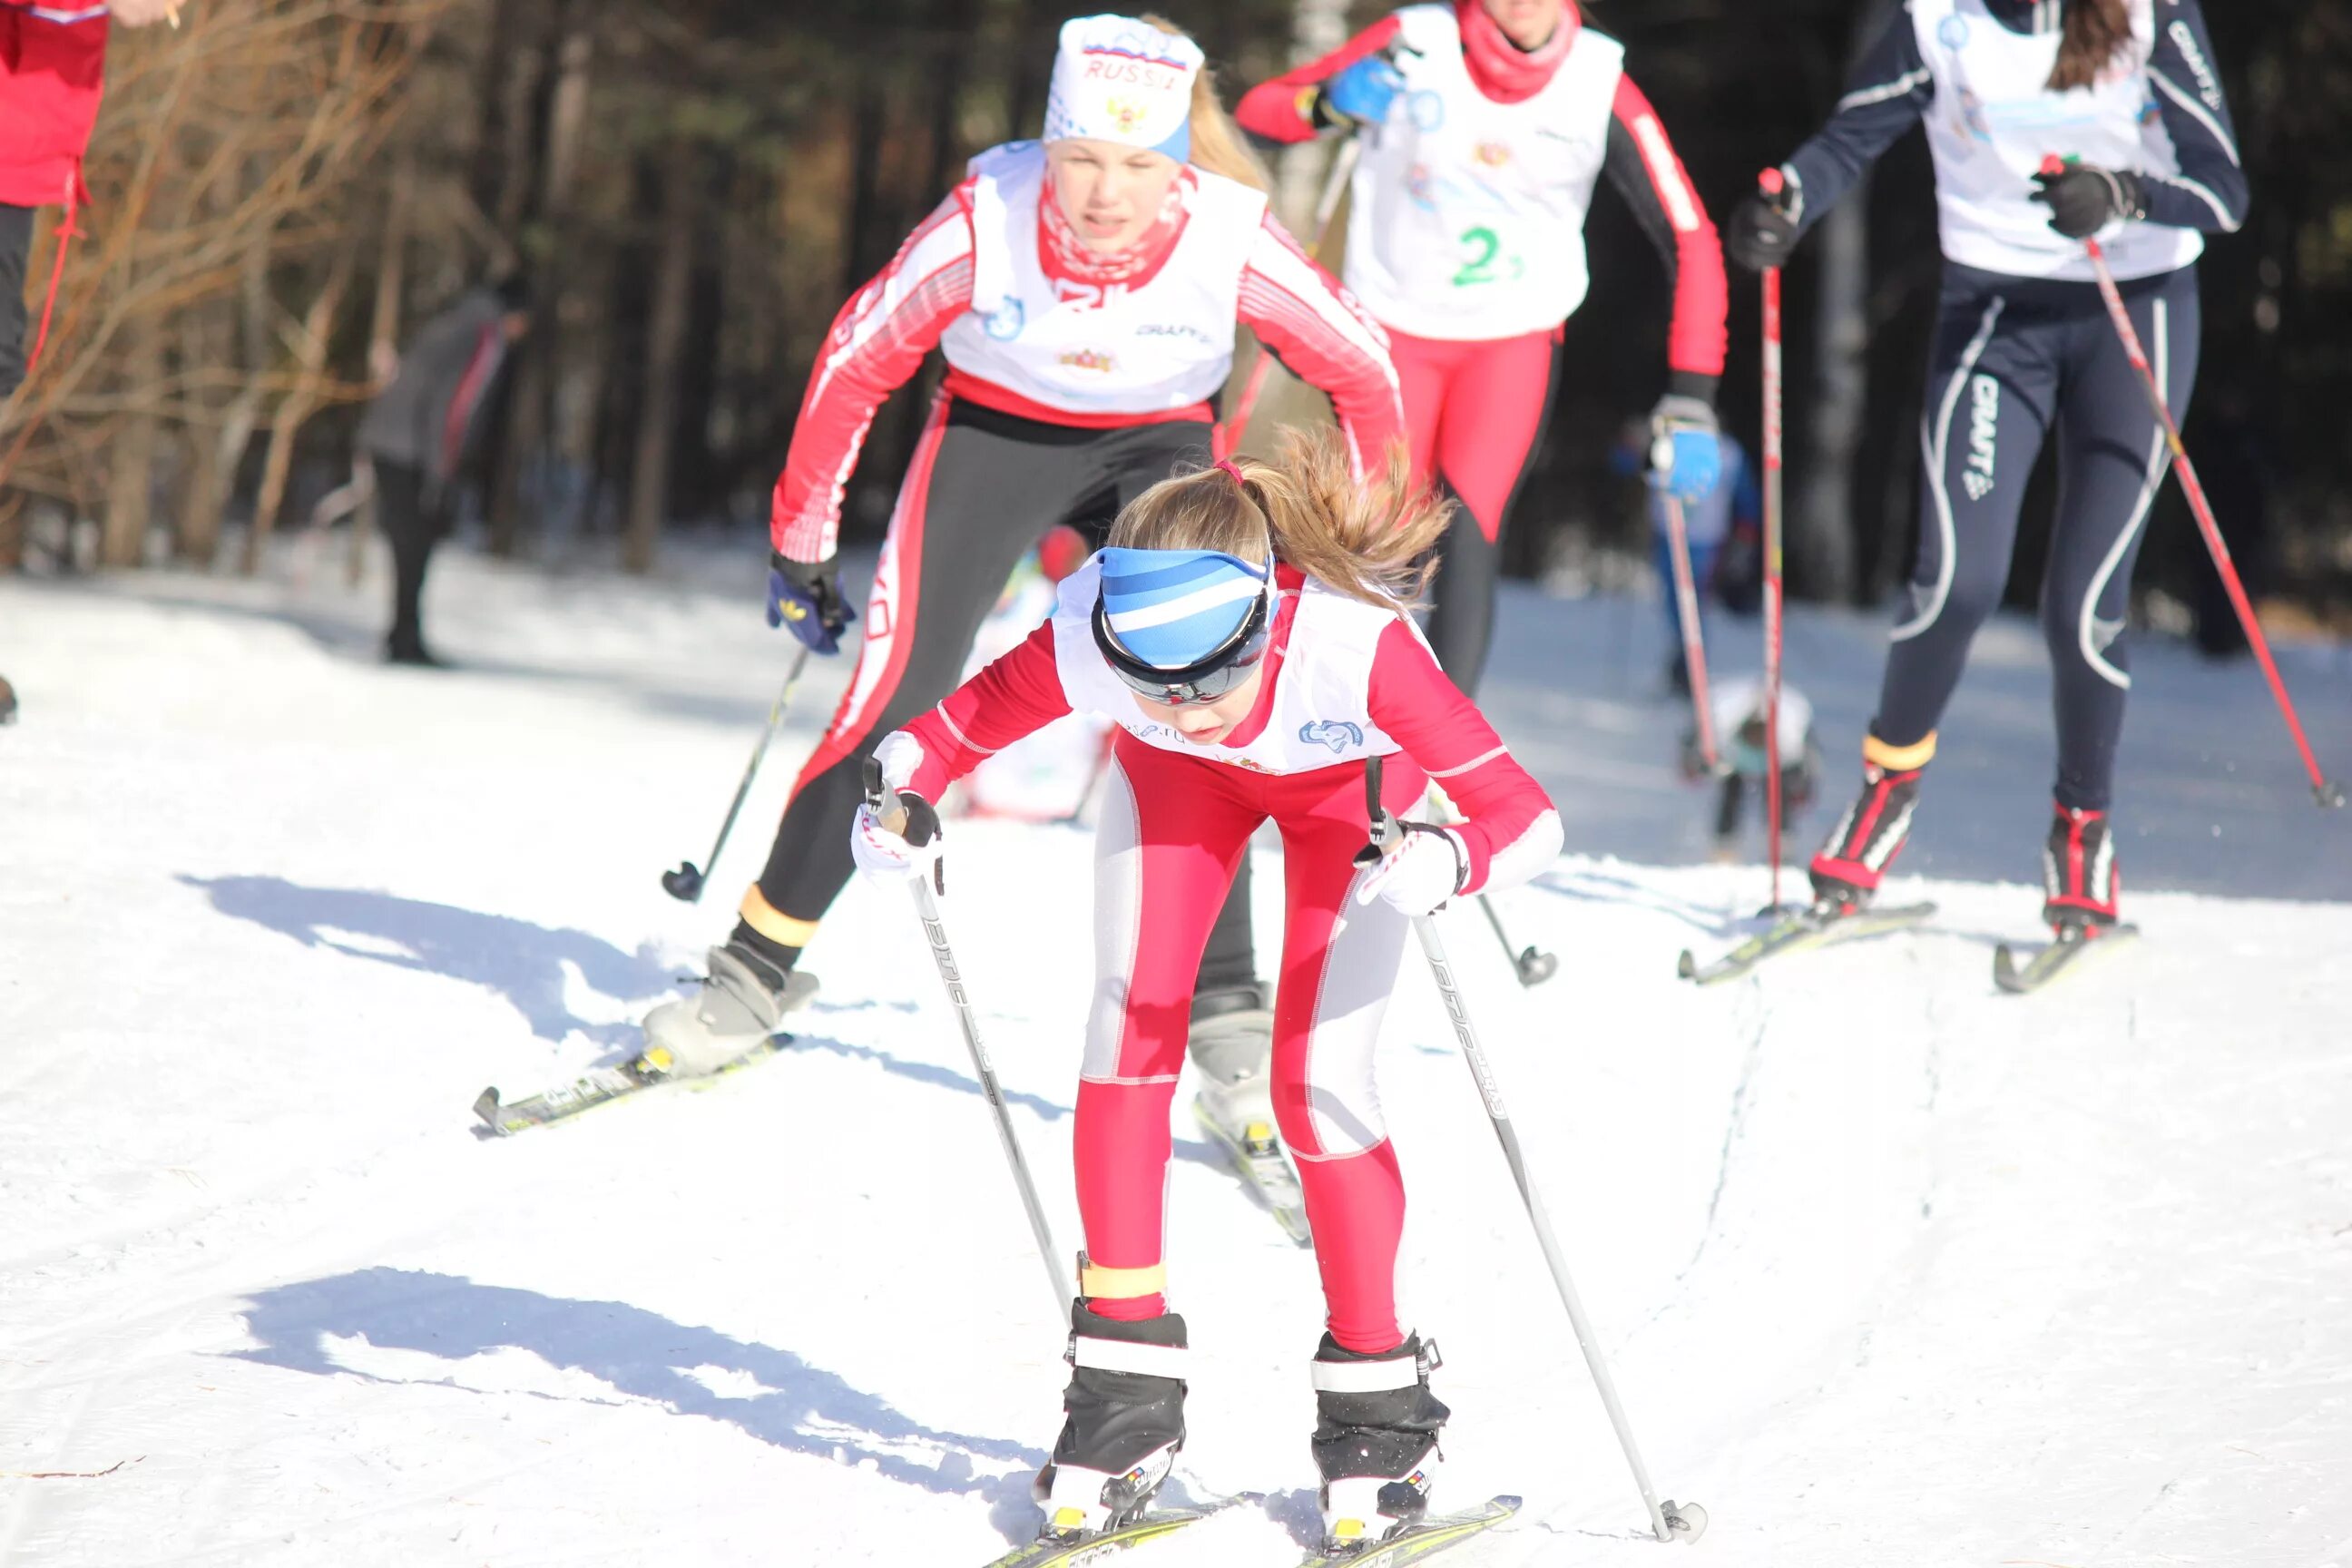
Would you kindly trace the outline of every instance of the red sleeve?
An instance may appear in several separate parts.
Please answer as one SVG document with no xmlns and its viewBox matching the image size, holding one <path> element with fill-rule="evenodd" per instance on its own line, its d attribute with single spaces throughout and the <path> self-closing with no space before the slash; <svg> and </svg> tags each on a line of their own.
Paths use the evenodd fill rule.
<svg viewBox="0 0 2352 1568">
<path fill-rule="evenodd" d="M 1478 708 L 1451 682 L 1411 626 L 1401 620 L 1384 631 L 1373 660 L 1369 693 L 1370 715 L 1466 816 L 1454 828 L 1467 849 L 1472 872 L 1465 894 L 1517 884 L 1541 871 L 1558 855 L 1562 838 L 1559 815 L 1542 787 L 1516 762 Z"/>
<path fill-rule="evenodd" d="M 10 16 L 0 30 L 0 204 L 37 207 L 81 199 L 78 173 L 101 100 L 109 26 L 105 5 L 80 0 L 53 0 L 38 5 L 9 0 Z"/>
<path fill-rule="evenodd" d="M 1614 140 L 1634 155 L 1610 157 L 1612 182 L 1635 208 L 1645 227 L 1671 235 L 1675 294 L 1668 354 L 1670 371 L 1714 378 L 1721 375 L 1726 353 L 1727 289 L 1718 235 L 1650 102 L 1629 77 L 1620 76 L 1613 104 Z"/>
<path fill-rule="evenodd" d="M 1314 262 L 1270 214 L 1265 219 L 1241 280 L 1239 316 L 1289 370 L 1329 395 L 1360 473 L 1381 461 L 1389 442 L 1402 437 L 1403 416 L 1396 374 L 1389 357 L 1387 334 L 1338 280 Z"/>
<path fill-rule="evenodd" d="M 776 551 L 797 562 L 828 559 L 835 551 L 842 499 L 875 414 L 890 394 L 910 378 L 948 326 L 970 303 L 972 282 L 971 235 L 966 196 L 969 185 L 958 189 L 906 240 L 889 265 L 857 292 L 837 314 L 812 374 L 772 504 L 772 542 Z"/>
<path fill-rule="evenodd" d="M 1392 15 L 1380 20 L 1333 52 L 1261 84 L 1244 94 L 1235 111 L 1236 121 L 1249 133 L 1276 142 L 1292 143 L 1311 140 L 1319 131 L 1312 117 L 1312 105 L 1318 85 L 1357 61 L 1388 47 L 1402 28 L 1398 17 Z"/>
<path fill-rule="evenodd" d="M 939 801 L 949 784 L 966 774 L 991 755 L 1071 711 L 1058 672 L 1053 622 L 1049 619 L 1017 647 L 986 667 L 933 709 L 910 721 L 900 733 L 912 736 L 922 748 L 922 759 L 907 788 L 930 801 Z"/>
</svg>

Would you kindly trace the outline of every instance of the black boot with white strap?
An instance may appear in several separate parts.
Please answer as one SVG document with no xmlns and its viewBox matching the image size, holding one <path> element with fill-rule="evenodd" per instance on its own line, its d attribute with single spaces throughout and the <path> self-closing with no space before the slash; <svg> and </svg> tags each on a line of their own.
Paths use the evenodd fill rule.
<svg viewBox="0 0 2352 1568">
<path fill-rule="evenodd" d="M 1069 1360 L 1074 1370 L 1064 1397 L 1066 1418 L 1051 1459 L 1037 1477 L 1034 1491 L 1047 1516 L 1045 1537 L 1068 1540 L 1113 1530 L 1142 1514 L 1171 1469 L 1184 1439 L 1183 1406 L 1188 1352 L 1186 1326 L 1181 1315 L 1167 1313 L 1135 1322 L 1099 1317 L 1083 1297 L 1073 1303 Z"/>
<path fill-rule="evenodd" d="M 1350 1552 L 1421 1521 L 1428 1512 L 1430 1493 L 1438 1459 L 1437 1436 L 1451 1413 L 1428 1389 L 1428 1374 L 1442 1363 L 1435 1344 L 1412 1335 L 1392 1350 L 1370 1354 L 1346 1350 L 1326 1332 L 1311 1367 L 1319 1415 L 1311 1447 L 1323 1479 L 1321 1496 L 1327 1553 Z"/>
</svg>

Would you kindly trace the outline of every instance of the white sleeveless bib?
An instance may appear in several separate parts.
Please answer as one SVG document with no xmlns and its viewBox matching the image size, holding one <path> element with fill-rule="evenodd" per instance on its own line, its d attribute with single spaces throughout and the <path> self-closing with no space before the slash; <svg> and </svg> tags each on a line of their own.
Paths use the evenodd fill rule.
<svg viewBox="0 0 2352 1568">
<path fill-rule="evenodd" d="M 1231 370 L 1241 276 L 1260 230 L 1265 198 L 1240 183 L 1198 170 L 1189 217 L 1172 253 L 1150 279 L 1138 288 L 1060 283 L 1046 275 L 1039 258 L 1038 209 L 1046 168 L 1043 147 L 1034 142 L 1007 143 L 974 158 L 972 305 L 943 332 L 940 344 L 950 365 L 1041 405 L 1076 414 L 1148 414 L 1188 407 L 1217 394 Z"/>
<path fill-rule="evenodd" d="M 2062 44 L 2059 33 L 2015 34 L 1989 14 L 1981 0 L 1910 0 L 1918 46 L 1937 88 L 1925 121 L 1936 169 L 1942 249 L 1947 258 L 1963 265 L 2021 277 L 2086 280 L 2094 276 L 2083 247 L 2049 227 L 2050 207 L 2032 200 L 2032 178 L 2047 154 L 2076 155 L 2088 163 L 2166 176 L 2179 174 L 2178 155 L 2160 118 L 2147 68 L 2154 33 L 2150 0 L 2128 0 L 2133 39 L 2123 60 L 2092 87 L 2054 94 L 2045 89 Z M 2128 223 L 2100 237 L 2112 270 L 2121 279 L 2174 271 L 2201 255 L 2203 237 L 2190 229 Z"/>
<path fill-rule="evenodd" d="M 1093 638 L 1092 617 L 1099 590 L 1100 566 L 1097 559 L 1063 581 L 1053 622 L 1055 658 L 1065 695 L 1075 710 L 1098 715 L 1157 749 L 1261 773 L 1288 775 L 1400 752 L 1402 748 L 1374 723 L 1369 714 L 1368 688 L 1380 638 L 1391 625 L 1410 618 L 1333 591 L 1309 577 L 1296 594 L 1297 606 L 1274 683 L 1273 713 L 1262 732 L 1245 746 L 1195 746 L 1171 726 L 1150 720 L 1137 705 L 1132 691 L 1109 669 Z"/>
<path fill-rule="evenodd" d="M 1401 10 L 1396 65 L 1408 85 L 1383 124 L 1368 132 L 1353 181 L 1345 281 L 1379 321 L 1410 334 L 1452 341 L 1512 337 L 1556 327 L 1580 306 L 1590 286 L 1583 227 L 1601 171 L 1623 52 L 1617 41 L 1583 28 L 1551 80 L 1534 97 L 1515 104 L 1496 103 L 1481 92 L 1468 71 L 1452 5 L 1418 4 Z"/>
</svg>

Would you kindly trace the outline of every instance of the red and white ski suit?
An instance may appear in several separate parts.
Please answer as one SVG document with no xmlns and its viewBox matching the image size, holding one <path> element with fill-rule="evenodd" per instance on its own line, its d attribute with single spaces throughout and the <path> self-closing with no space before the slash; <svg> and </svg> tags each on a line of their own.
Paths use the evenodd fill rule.
<svg viewBox="0 0 2352 1568">
<path fill-rule="evenodd" d="M 1285 143 L 1307 141 L 1323 130 L 1313 110 L 1319 85 L 1367 57 L 1386 52 L 1405 83 L 1385 123 L 1365 132 L 1354 179 L 1344 281 L 1391 336 L 1416 476 L 1445 482 L 1475 525 L 1448 538 L 1429 635 L 1450 675 L 1475 692 L 1486 651 L 1504 515 L 1530 466 L 1548 417 L 1564 321 L 1583 302 L 1589 281 L 1582 229 L 1594 189 L 1604 174 L 1656 245 L 1674 289 L 1667 353 L 1670 389 L 1711 401 L 1725 356 L 1727 288 L 1717 236 L 1650 102 L 1623 69 L 1622 45 L 1583 24 L 1570 3 L 1552 40 L 1532 53 L 1516 49 L 1476 0 L 1410 5 L 1383 18 L 1328 55 L 1260 85 L 1243 97 L 1235 117 L 1253 134 Z"/>
<path fill-rule="evenodd" d="M 1374 1087 L 1373 1051 L 1410 924 L 1386 901 L 1357 902 L 1354 855 L 1368 840 L 1363 761 L 1384 756 L 1384 804 L 1410 814 L 1433 777 L 1468 815 L 1454 831 L 1471 868 L 1465 893 L 1515 885 L 1549 865 L 1561 844 L 1559 818 L 1540 786 L 1516 763 L 1478 709 L 1447 679 L 1408 616 L 1339 594 L 1283 565 L 1265 678 L 1253 712 L 1220 743 L 1197 747 L 1145 714 L 1105 666 L 1089 630 L 1100 573 L 1092 563 L 1064 582 L 1056 615 L 1025 642 L 883 743 L 894 778 L 912 760 L 911 791 L 930 799 L 993 752 L 1076 708 L 1095 712 L 1120 726 L 1096 854 L 1097 975 L 1077 1101 L 1075 1163 L 1090 1269 L 1081 1290 L 1105 1316 L 1142 1319 L 1164 1311 L 1163 1206 L 1171 1102 L 1185 1053 L 1194 974 L 1205 938 L 1254 830 L 1271 818 L 1284 837 L 1287 911 L 1275 1016 L 1270 1086 L 1280 1132 L 1297 1162 L 1335 1340 L 1350 1350 L 1382 1352 L 1400 1343 L 1393 1277 L 1404 1211 L 1403 1184 Z"/>
<path fill-rule="evenodd" d="M 1201 169 L 1182 172 L 1155 233 L 1122 258 L 1091 258 L 1065 233 L 1042 149 L 1013 142 L 974 158 L 970 175 L 841 311 L 813 372 L 772 510 L 773 548 L 793 561 L 818 562 L 835 553 L 842 496 L 878 405 L 939 346 L 950 369 L 903 482 L 866 605 L 857 665 L 828 731 L 801 772 L 764 870 L 740 906 L 745 923 L 779 944 L 803 946 L 853 871 L 837 824 L 861 799 L 860 763 L 873 743 L 954 689 L 977 630 L 1020 557 L 1055 523 L 1070 522 L 1097 542 L 1115 511 L 1183 461 L 1209 457 L 1213 398 L 1229 375 L 1237 325 L 1245 324 L 1299 376 L 1328 393 L 1360 465 L 1376 464 L 1402 428 L 1401 406 L 1382 331 L 1267 214 L 1263 194 Z"/>
</svg>

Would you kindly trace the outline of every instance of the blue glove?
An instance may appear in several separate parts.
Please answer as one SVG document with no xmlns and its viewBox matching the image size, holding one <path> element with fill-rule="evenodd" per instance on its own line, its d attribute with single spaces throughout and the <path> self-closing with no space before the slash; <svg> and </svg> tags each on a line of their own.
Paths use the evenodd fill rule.
<svg viewBox="0 0 2352 1568">
<path fill-rule="evenodd" d="M 1361 125 L 1376 125 L 1384 122 L 1398 95 L 1406 89 L 1404 79 L 1386 57 L 1377 54 L 1359 60 L 1336 75 L 1324 88 L 1318 105 L 1331 117 Z"/>
<path fill-rule="evenodd" d="M 839 634 L 857 617 L 840 589 L 837 563 L 830 558 L 821 563 L 800 563 L 772 552 L 768 588 L 767 621 L 772 627 L 786 626 L 815 654 L 828 656 L 839 652 Z"/>
<path fill-rule="evenodd" d="M 1696 502 L 1714 491 L 1721 479 L 1721 459 L 1715 411 L 1703 400 L 1684 395 L 1669 394 L 1661 399 L 1651 415 L 1653 481 L 1685 504 Z"/>
</svg>

